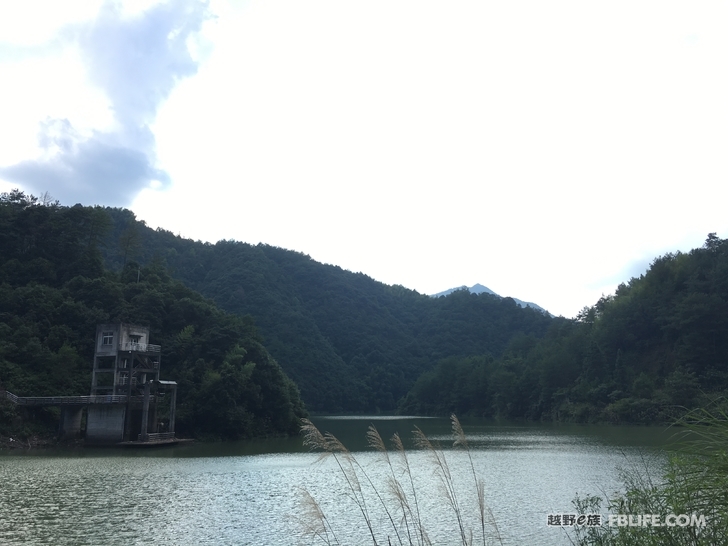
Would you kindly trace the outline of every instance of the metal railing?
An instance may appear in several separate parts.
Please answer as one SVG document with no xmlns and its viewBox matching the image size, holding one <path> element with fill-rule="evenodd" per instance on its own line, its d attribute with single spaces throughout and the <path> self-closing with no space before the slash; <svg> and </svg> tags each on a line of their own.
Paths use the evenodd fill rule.
<svg viewBox="0 0 728 546">
<path fill-rule="evenodd" d="M 133 367 L 134 370 L 155 370 L 159 369 L 159 361 L 151 361 L 147 360 L 142 362 L 138 364 Z"/>
<path fill-rule="evenodd" d="M 134 342 L 126 342 L 119 345 L 119 350 L 126 351 L 146 352 L 151 353 L 157 353 L 161 352 L 161 346 L 157 345 L 140 343 Z"/>
<path fill-rule="evenodd" d="M 146 441 L 151 442 L 167 440 L 171 440 L 175 439 L 175 432 L 166 432 L 164 433 L 148 433 Z M 142 434 L 139 434 L 138 441 L 145 441 Z"/>
<path fill-rule="evenodd" d="M 101 395 L 79 396 L 62 396 L 40 397 L 20 397 L 7 391 L 0 391 L 0 398 L 5 398 L 18 405 L 31 406 L 81 405 L 102 404 L 123 404 L 130 400 L 127 395 Z M 142 403 L 144 397 L 141 395 L 131 396 L 131 402 L 136 403 Z M 150 403 L 156 403 L 156 396 L 150 396 Z"/>
<path fill-rule="evenodd" d="M 5 391 L 0 391 L 0 398 L 6 397 L 7 399 L 16 404 L 18 404 L 18 397 L 15 395 L 9 392 Z"/>
<path fill-rule="evenodd" d="M 80 396 L 62 396 L 40 397 L 19 397 L 7 391 L 0 391 L 0 397 L 4 394 L 7 399 L 18 405 L 30 406 L 35 405 L 77 405 L 100 404 L 127 403 L 127 395 L 102 395 Z"/>
</svg>

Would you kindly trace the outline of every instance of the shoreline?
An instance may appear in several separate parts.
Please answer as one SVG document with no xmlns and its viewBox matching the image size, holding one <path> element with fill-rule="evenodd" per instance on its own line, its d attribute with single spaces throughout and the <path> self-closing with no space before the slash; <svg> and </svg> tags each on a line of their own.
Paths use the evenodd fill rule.
<svg viewBox="0 0 728 546">
<path fill-rule="evenodd" d="M 77 447 L 85 445 L 83 438 L 73 439 L 60 439 L 54 436 L 33 435 L 25 439 L 21 439 L 9 436 L 0 435 L 0 451 L 11 450 L 22 450 L 41 449 L 59 447 Z"/>
</svg>

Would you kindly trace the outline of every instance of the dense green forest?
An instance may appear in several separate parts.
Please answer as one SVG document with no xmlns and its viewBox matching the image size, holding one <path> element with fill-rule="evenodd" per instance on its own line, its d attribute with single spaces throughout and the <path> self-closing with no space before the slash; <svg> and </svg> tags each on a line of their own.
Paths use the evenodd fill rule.
<svg viewBox="0 0 728 546">
<path fill-rule="evenodd" d="M 253 316 L 268 349 L 298 386 L 308 408 L 320 412 L 393 412 L 419 376 L 445 357 L 488 354 L 500 357 L 514 335 L 543 336 L 553 320 L 546 314 L 530 308 L 522 309 L 512 299 L 459 291 L 447 297 L 433 298 L 399 286 L 388 286 L 362 274 L 319 263 L 304 254 L 262 244 L 254 245 L 232 241 L 209 244 L 188 240 L 161 229 L 153 230 L 136 220 L 131 210 L 107 209 L 114 225 L 102 250 L 109 268 L 118 271 L 131 259 L 147 264 L 155 260 L 166 265 L 173 276 L 217 303 L 221 308 L 236 314 Z"/>
<path fill-rule="evenodd" d="M 656 258 L 646 274 L 619 286 L 615 294 L 604 297 L 573 319 L 554 318 L 534 310 L 520 308 L 510 299 L 460 291 L 435 299 L 400 286 L 387 286 L 361 274 L 318 263 L 303 254 L 269 246 L 223 241 L 213 245 L 183 239 L 163 230 L 151 230 L 126 210 L 108 209 L 115 225 L 105 255 L 110 268 L 120 269 L 129 258 L 147 262 L 155 259 L 168 265 L 173 275 L 233 313 L 253 315 L 271 351 L 300 388 L 308 407 L 318 411 L 393 411 L 446 415 L 450 414 L 572 421 L 646 422 L 671 419 L 681 408 L 698 406 L 728 390 L 728 368 L 724 359 L 728 343 L 728 246 L 712 233 L 703 248 L 672 254 Z"/>
<path fill-rule="evenodd" d="M 435 369 L 421 376 L 401 406 L 404 411 L 439 413 L 454 411 L 461 415 L 468 414 L 517 418 L 580 421 L 643 422 L 669 421 L 684 408 L 702 407 L 728 393 L 728 242 L 710 234 L 703 247 L 686 253 L 667 254 L 654 260 L 646 274 L 620 285 L 614 295 L 602 297 L 594 306 L 583 309 L 575 320 L 555 319 L 543 339 L 527 336 L 515 337 L 502 357 L 480 356 L 442 360 Z"/>
<path fill-rule="evenodd" d="M 161 261 L 151 261 L 143 267 L 131 260 L 115 272 L 104 267 L 102 251 L 113 223 L 107 211 L 99 207 L 62 207 L 55 203 L 42 204 L 34 197 L 15 191 L 0 195 L 0 377 L 0 387 L 21 396 L 74 395 L 89 393 L 95 331 L 98 323 L 127 322 L 151 325 L 151 341 L 162 346 L 162 377 L 179 382 L 177 429 L 181 435 L 230 439 L 298 432 L 299 417 L 307 415 L 297 389 L 266 350 L 251 318 L 225 312 L 177 280 L 172 279 Z M 36 423 L 58 423 L 53 409 L 24 410 L 0 401 L 0 434 L 22 434 Z"/>
<path fill-rule="evenodd" d="M 153 342 L 163 345 L 163 375 L 181 382 L 180 430 L 224 437 L 248 436 L 295 429 L 296 417 L 304 413 L 301 398 L 311 410 L 322 412 L 404 412 L 573 421 L 644 422 L 671 420 L 680 407 L 696 407 L 728 392 L 728 243 L 711 234 L 702 248 L 656 258 L 647 273 L 624 284 L 573 319 L 554 318 L 532 308 L 520 308 L 512 299 L 460 291 L 436 299 L 399 286 L 388 286 L 363 275 L 320 263 L 303 254 L 270 246 L 227 241 L 211 244 L 188 240 L 161 229 L 152 230 L 126 209 L 39 204 L 34 198 L 15 192 L 3 195 L 0 212 L 0 383 L 18 394 L 80 393 L 88 390 L 94 324 L 116 320 L 151 324 Z"/>
</svg>

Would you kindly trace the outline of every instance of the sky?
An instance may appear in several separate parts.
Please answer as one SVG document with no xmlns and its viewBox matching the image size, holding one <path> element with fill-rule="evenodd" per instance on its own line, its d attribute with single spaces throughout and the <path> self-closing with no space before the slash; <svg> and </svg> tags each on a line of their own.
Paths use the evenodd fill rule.
<svg viewBox="0 0 728 546">
<path fill-rule="evenodd" d="M 170 1 L 26 0 L 0 4 L 0 192 L 18 188 L 38 196 L 45 191 L 62 203 L 127 207 L 146 223 L 195 240 L 260 242 L 302 252 L 314 259 L 429 294 L 478 282 L 502 295 L 535 302 L 556 315 L 570 317 L 647 269 L 655 256 L 702 246 L 709 232 L 728 238 L 728 2 L 649 1 L 333 0 L 176 0 Z"/>
</svg>

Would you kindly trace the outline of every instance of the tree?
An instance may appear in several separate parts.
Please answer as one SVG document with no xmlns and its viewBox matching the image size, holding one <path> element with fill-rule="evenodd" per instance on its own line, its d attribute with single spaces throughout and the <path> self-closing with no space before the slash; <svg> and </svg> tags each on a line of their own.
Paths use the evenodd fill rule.
<svg viewBox="0 0 728 546">
<path fill-rule="evenodd" d="M 119 239 L 119 244 L 123 254 L 123 259 L 122 268 L 126 265 L 128 258 L 132 258 L 140 248 L 141 244 L 141 237 L 135 222 L 131 222 L 127 228 L 122 233 Z"/>
</svg>

